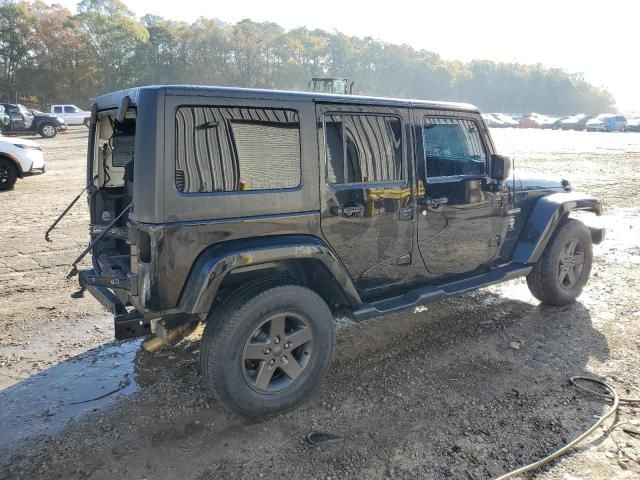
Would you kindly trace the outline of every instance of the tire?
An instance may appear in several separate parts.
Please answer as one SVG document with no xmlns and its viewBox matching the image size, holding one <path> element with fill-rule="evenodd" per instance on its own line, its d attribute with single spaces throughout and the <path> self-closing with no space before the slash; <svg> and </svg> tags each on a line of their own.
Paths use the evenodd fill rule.
<svg viewBox="0 0 640 480">
<path fill-rule="evenodd" d="M 12 188 L 15 184 L 17 180 L 18 176 L 18 170 L 16 166 L 12 161 L 5 158 L 0 158 L 0 191 L 8 190 Z"/>
<path fill-rule="evenodd" d="M 83 124 L 85 127 L 90 128 L 91 121 L 90 118 L 86 118 L 85 120 L 84 118 Z"/>
<path fill-rule="evenodd" d="M 592 242 L 590 232 L 582 222 L 574 219 L 569 219 L 557 228 L 544 251 L 542 256 L 531 272 L 527 277 L 527 284 L 532 294 L 545 305 L 562 306 L 574 302 L 581 292 L 588 280 L 592 266 Z"/>
<path fill-rule="evenodd" d="M 39 128 L 39 134 L 44 138 L 54 138 L 57 134 L 57 130 L 55 126 L 53 124 L 49 123 L 44 123 L 46 124 L 42 124 Z"/>
<path fill-rule="evenodd" d="M 216 400 L 234 413 L 252 417 L 270 416 L 290 410 L 302 403 L 317 389 L 330 365 L 335 339 L 333 316 L 327 304 L 314 292 L 304 287 L 288 284 L 286 279 L 262 279 L 245 285 L 236 291 L 217 308 L 210 313 L 202 339 L 200 361 L 204 378 Z"/>
</svg>

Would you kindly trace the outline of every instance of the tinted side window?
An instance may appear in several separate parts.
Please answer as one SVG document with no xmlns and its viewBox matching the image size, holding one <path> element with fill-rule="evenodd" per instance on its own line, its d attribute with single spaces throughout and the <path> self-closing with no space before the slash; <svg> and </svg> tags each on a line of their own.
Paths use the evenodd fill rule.
<svg viewBox="0 0 640 480">
<path fill-rule="evenodd" d="M 65 106 L 64 109 L 64 113 L 75 113 L 76 111 L 74 107 L 70 106 Z"/>
<path fill-rule="evenodd" d="M 427 177 L 438 177 L 462 175 L 484 175 L 486 171 L 486 165 L 487 157 L 483 147 L 477 125 L 474 121 L 465 119 L 453 119 L 425 117 L 422 128 L 422 137 L 424 157 Z"/>
<path fill-rule="evenodd" d="M 61 106 L 58 106 L 54 107 L 54 113 L 62 113 L 62 108 Z"/>
<path fill-rule="evenodd" d="M 179 191 L 190 193 L 280 189 L 297 187 L 300 183 L 301 169 L 300 139 L 298 114 L 292 110 L 251 108 L 194 106 L 179 107 L 176 113 L 176 186 Z"/>
<path fill-rule="evenodd" d="M 326 175 L 328 183 L 341 184 L 392 181 L 404 180 L 402 152 L 402 133 L 400 120 L 396 117 L 376 115 L 338 114 L 328 114 L 324 116 L 325 154 L 327 169 Z"/>
</svg>

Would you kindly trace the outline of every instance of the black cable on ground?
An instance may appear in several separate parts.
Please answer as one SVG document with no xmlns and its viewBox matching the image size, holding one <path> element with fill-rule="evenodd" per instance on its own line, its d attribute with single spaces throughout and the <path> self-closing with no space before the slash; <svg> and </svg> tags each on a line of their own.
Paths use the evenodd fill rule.
<svg viewBox="0 0 640 480">
<path fill-rule="evenodd" d="M 592 378 L 579 376 L 575 376 L 570 378 L 571 385 L 584 392 L 602 398 L 613 401 L 612 407 L 590 428 L 571 442 L 544 458 L 540 460 L 500 476 L 495 480 L 505 480 L 530 471 L 536 470 L 561 456 L 569 450 L 573 448 L 602 424 L 608 418 L 618 411 L 620 403 L 629 404 L 640 404 L 640 398 L 623 398 L 619 397 L 615 389 L 608 384 L 600 380 Z M 593 391 L 578 384 L 577 381 L 583 381 L 590 382 L 601 385 L 609 391 L 611 395 Z"/>
</svg>

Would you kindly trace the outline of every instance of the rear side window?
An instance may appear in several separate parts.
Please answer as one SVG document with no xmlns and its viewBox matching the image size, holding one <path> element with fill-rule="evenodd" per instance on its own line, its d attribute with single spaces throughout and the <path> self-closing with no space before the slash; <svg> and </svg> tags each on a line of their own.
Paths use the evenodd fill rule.
<svg viewBox="0 0 640 480">
<path fill-rule="evenodd" d="M 54 109 L 54 113 L 63 113 L 62 107 L 60 106 L 55 106 Z"/>
<path fill-rule="evenodd" d="M 439 177 L 473 175 L 484 175 L 486 171 L 487 156 L 483 147 L 479 131 L 476 122 L 466 119 L 455 119 L 424 117 L 422 129 L 422 144 L 427 177 Z"/>
<path fill-rule="evenodd" d="M 402 132 L 400 119 L 393 116 L 356 114 L 325 114 L 324 121 L 326 172 L 327 181 L 332 184 L 342 184 L 396 181 L 404 180 L 404 171 L 402 153 Z"/>
<path fill-rule="evenodd" d="M 178 190 L 186 193 L 227 192 L 294 188 L 300 185 L 301 169 L 299 118 L 297 112 L 290 110 L 276 109 L 201 106 L 184 106 L 176 110 L 176 159 L 175 182 Z"/>
</svg>

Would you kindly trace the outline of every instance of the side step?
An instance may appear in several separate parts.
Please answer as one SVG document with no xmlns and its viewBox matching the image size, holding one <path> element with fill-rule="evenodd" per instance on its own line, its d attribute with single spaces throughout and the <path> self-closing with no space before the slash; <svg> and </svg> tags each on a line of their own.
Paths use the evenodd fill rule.
<svg viewBox="0 0 640 480">
<path fill-rule="evenodd" d="M 533 266 L 517 264 L 498 268 L 476 276 L 440 285 L 424 287 L 412 290 L 402 295 L 381 300 L 363 305 L 352 313 L 356 321 L 361 321 L 390 313 L 412 308 L 416 306 L 433 302 L 452 296 L 482 288 L 493 284 L 500 283 L 529 274 Z"/>
</svg>

